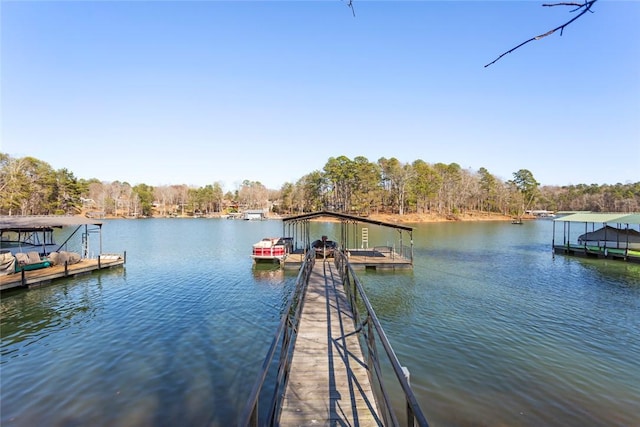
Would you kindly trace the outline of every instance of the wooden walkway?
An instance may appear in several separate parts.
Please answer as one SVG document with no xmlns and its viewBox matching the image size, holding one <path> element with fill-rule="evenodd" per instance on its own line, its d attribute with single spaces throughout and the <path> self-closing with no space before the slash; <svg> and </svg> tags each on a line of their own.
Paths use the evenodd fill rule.
<svg viewBox="0 0 640 427">
<path fill-rule="evenodd" d="M 354 329 L 353 314 L 344 292 L 339 274 L 331 259 L 325 262 L 321 259 L 317 259 L 310 276 L 301 317 L 279 422 L 279 426 L 378 426 L 382 425 L 356 333 Z"/>
</svg>

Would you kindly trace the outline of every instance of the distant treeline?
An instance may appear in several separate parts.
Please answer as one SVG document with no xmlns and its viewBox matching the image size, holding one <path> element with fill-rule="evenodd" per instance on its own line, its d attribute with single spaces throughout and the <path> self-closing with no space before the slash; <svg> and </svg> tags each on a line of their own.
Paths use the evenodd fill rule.
<svg viewBox="0 0 640 427">
<path fill-rule="evenodd" d="M 584 184 L 565 186 L 540 186 L 531 171 L 523 169 L 514 172 L 511 180 L 503 181 L 484 168 L 474 171 L 461 168 L 458 164 L 428 163 L 422 160 L 404 164 L 394 158 L 380 158 L 375 163 L 360 155 L 353 159 L 343 156 L 329 158 L 323 169 L 311 172 L 294 183 L 284 183 L 280 189 L 268 189 L 258 181 L 245 180 L 235 191 L 225 193 L 219 181 L 199 188 L 182 184 L 156 187 L 145 184 L 131 185 L 125 181 L 104 182 L 97 179 L 78 179 L 67 169 L 55 170 L 45 162 L 31 157 L 15 158 L 0 152 L 0 215 L 78 214 L 82 212 L 99 216 L 119 216 L 134 217 L 192 215 L 211 215 L 247 209 L 265 209 L 282 214 L 329 210 L 360 215 L 376 213 L 430 213 L 449 216 L 475 211 L 498 213 L 515 216 L 529 209 L 559 211 L 640 212 L 640 182 L 610 185 Z"/>
</svg>

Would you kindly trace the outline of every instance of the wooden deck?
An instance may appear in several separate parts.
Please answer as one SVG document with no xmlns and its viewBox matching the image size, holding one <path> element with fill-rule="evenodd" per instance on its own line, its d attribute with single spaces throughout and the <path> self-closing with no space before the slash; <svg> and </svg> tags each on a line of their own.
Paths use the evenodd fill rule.
<svg viewBox="0 0 640 427">
<path fill-rule="evenodd" d="M 412 268 L 413 266 L 410 260 L 391 252 L 383 252 L 371 249 L 351 249 L 347 251 L 349 262 L 354 269 L 399 269 Z M 295 252 L 288 255 L 282 264 L 287 269 L 297 269 L 301 266 L 304 259 L 304 253 L 300 252 Z M 322 261 L 321 257 L 318 261 Z M 329 260 L 333 260 L 331 257 Z"/>
<path fill-rule="evenodd" d="M 0 291 L 24 286 L 29 287 L 34 287 L 47 284 L 54 280 L 67 277 L 72 277 L 77 275 L 90 273 L 95 270 L 121 266 L 125 263 L 125 259 L 121 256 L 103 256 L 100 261 L 100 266 L 97 258 L 91 259 L 82 259 L 79 263 L 68 265 L 65 272 L 65 265 L 60 265 L 24 272 L 24 284 L 21 272 L 0 276 Z"/>
<path fill-rule="evenodd" d="M 553 249 L 555 254 L 572 255 L 583 257 L 587 257 L 607 259 L 622 260 L 631 262 L 640 263 L 640 251 L 629 249 L 607 248 L 589 245 L 579 245 L 572 244 L 568 245 L 555 245 Z"/>
<path fill-rule="evenodd" d="M 304 300 L 304 304 L 279 422 L 281 426 L 339 425 L 360 426 L 381 426 L 382 424 L 367 373 L 367 368 L 362 355 L 357 335 L 354 330 L 353 314 L 343 290 L 339 274 L 330 258 L 327 263 L 321 259 L 317 259 L 310 276 Z"/>
</svg>

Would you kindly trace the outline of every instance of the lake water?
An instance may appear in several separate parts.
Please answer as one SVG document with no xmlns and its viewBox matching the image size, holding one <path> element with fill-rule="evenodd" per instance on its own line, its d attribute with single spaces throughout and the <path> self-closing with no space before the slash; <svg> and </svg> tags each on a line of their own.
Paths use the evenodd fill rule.
<svg viewBox="0 0 640 427">
<path fill-rule="evenodd" d="M 294 282 L 296 272 L 254 267 L 249 256 L 252 244 L 263 237 L 282 235 L 281 221 L 238 221 L 199 219 L 106 220 L 103 230 L 103 252 L 127 252 L 127 266 L 53 284 L 45 288 L 3 294 L 0 303 L 1 325 L 0 371 L 1 389 L 1 424 L 5 426 L 235 426 L 265 355 Z M 414 225 L 415 269 L 396 273 L 363 271 L 358 274 L 401 364 L 410 369 L 412 385 L 431 426 L 640 426 L 640 264 L 551 255 L 552 223 L 541 219 L 517 227 L 508 223 L 451 223 Z M 317 233 L 335 237 L 339 226 L 331 223 L 314 224 Z M 394 239 L 370 228 L 370 241 Z"/>
</svg>

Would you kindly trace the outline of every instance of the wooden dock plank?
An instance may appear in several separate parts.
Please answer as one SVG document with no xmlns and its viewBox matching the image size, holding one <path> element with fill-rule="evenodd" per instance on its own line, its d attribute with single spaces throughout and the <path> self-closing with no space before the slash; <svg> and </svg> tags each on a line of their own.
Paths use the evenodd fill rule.
<svg viewBox="0 0 640 427">
<path fill-rule="evenodd" d="M 374 395 L 368 378 L 366 364 L 363 358 L 353 320 L 353 314 L 343 289 L 339 275 L 331 260 L 318 259 L 311 273 L 305 296 L 299 328 L 279 421 L 280 426 L 314 426 L 331 424 L 369 426 L 379 426 L 383 423 L 379 418 Z"/>
<path fill-rule="evenodd" d="M 355 250 L 347 250 L 349 262 L 354 269 L 364 269 L 368 268 L 383 269 L 404 269 L 413 267 L 412 261 L 397 254 L 383 253 L 373 251 Z M 299 268 L 302 264 L 304 260 L 304 253 L 291 253 L 285 259 L 282 265 L 286 268 Z M 328 259 L 332 262 L 332 257 Z M 317 260 L 322 262 L 322 259 Z"/>
<path fill-rule="evenodd" d="M 82 259 L 79 263 L 68 265 L 66 273 L 64 265 L 58 265 L 30 271 L 25 271 L 25 285 L 29 287 L 45 284 L 60 278 L 77 276 L 77 275 L 90 273 L 96 270 L 120 266 L 124 264 L 124 258 L 112 258 L 110 259 L 101 259 L 100 266 L 97 259 Z M 23 286 L 22 281 L 22 274 L 19 272 L 14 274 L 0 276 L 0 290 L 4 290 Z"/>
</svg>

